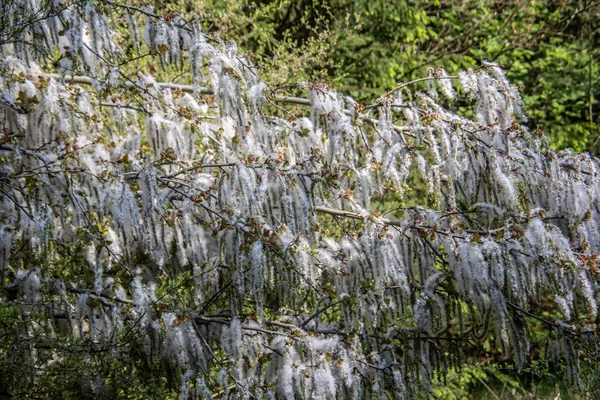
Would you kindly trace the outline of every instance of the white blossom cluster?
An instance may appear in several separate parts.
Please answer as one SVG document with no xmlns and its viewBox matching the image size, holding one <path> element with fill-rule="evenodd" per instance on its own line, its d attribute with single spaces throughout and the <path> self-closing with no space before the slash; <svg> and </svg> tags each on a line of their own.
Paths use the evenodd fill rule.
<svg viewBox="0 0 600 400">
<path fill-rule="evenodd" d="M 235 398 L 410 398 L 429 390 L 432 379 L 458 362 L 449 345 L 463 333 L 481 338 L 494 334 L 496 345 L 522 368 L 528 363 L 530 338 L 526 323 L 542 300 L 555 303 L 558 311 L 541 324 L 555 331 L 548 343 L 553 357 L 566 360 L 574 383 L 578 384 L 577 340 L 591 336 L 598 317 L 600 233 L 600 174 L 598 161 L 586 154 L 550 152 L 544 138 L 519 124 L 523 119 L 519 94 L 495 63 L 459 74 L 460 87 L 442 70 L 431 72 L 426 93 L 400 87 L 366 110 L 323 85 L 309 86 L 310 109 L 278 114 L 277 100 L 233 44 L 214 43 L 192 26 L 108 3 L 78 2 L 34 24 L 25 34 L 60 54 L 59 76 L 50 75 L 30 46 L 9 43 L 0 48 L 0 89 L 6 132 L 0 150 L 0 275 L 19 291 L 23 307 L 50 301 L 62 304 L 71 337 L 84 337 L 110 348 L 120 333 L 133 328 L 144 337 L 144 352 L 152 361 L 166 363 L 179 381 L 181 398 L 203 398 L 219 393 Z M 124 12 L 132 41 L 155 51 L 164 63 L 188 63 L 194 78 L 189 92 L 166 88 L 148 74 L 129 75 L 117 66 L 124 57 L 112 13 Z M 427 185 L 428 199 L 395 215 L 381 215 L 377 207 L 410 197 L 411 174 Z M 436 85 L 448 100 L 464 95 L 473 101 L 474 120 L 458 115 L 434 102 Z M 61 262 L 59 247 L 78 253 L 78 270 L 65 281 L 49 266 Z M 94 92 L 112 88 L 117 93 L 133 93 L 137 103 L 106 105 Z M 185 305 L 173 294 L 165 295 L 161 285 L 189 272 L 191 285 L 183 286 Z M 88 76 L 95 91 L 65 79 L 75 73 Z M 211 87 L 214 97 L 202 97 L 198 88 Z M 42 7 L 33 1 L 22 1 L 14 7 Z"/>
</svg>

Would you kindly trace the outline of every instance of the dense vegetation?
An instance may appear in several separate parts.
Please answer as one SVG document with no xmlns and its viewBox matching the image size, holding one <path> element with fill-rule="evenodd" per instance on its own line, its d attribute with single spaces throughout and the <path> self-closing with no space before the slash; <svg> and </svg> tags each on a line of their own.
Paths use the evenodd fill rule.
<svg viewBox="0 0 600 400">
<path fill-rule="evenodd" d="M 429 68 L 443 67 L 451 74 L 470 68 L 478 67 L 485 60 L 503 65 L 510 80 L 521 87 L 529 119 L 529 129 L 543 129 L 556 149 L 570 148 L 597 154 L 600 149 L 599 109 L 600 5 L 599 1 L 531 0 L 501 1 L 435 1 L 337 0 L 321 1 L 303 0 L 239 1 L 230 2 L 197 2 L 184 8 L 175 3 L 157 3 L 158 8 L 201 16 L 204 28 L 228 40 L 235 40 L 241 48 L 252 53 L 258 66 L 264 69 L 272 84 L 296 84 L 304 80 L 330 82 L 341 92 L 350 95 L 357 100 L 371 101 L 380 95 L 381 91 L 395 86 L 397 82 L 408 81 L 426 76 Z"/>
<path fill-rule="evenodd" d="M 0 16 L 0 104 L 3 120 L 0 148 L 0 396 L 23 398 L 421 398 L 459 398 L 478 389 L 488 395 L 600 397 L 598 323 L 600 233 L 600 162 L 586 153 L 554 152 L 543 132 L 550 133 L 553 147 L 596 150 L 598 134 L 596 119 L 598 8 L 596 2 L 386 2 L 382 1 L 158 2 L 153 6 L 102 1 L 56 2 L 4 0 Z"/>
</svg>

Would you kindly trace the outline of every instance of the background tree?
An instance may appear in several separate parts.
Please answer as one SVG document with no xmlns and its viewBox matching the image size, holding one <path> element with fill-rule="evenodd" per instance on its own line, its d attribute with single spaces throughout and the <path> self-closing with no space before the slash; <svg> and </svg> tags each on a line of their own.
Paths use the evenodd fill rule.
<svg viewBox="0 0 600 400">
<path fill-rule="evenodd" d="M 529 129 L 543 128 L 555 149 L 571 148 L 577 151 L 598 152 L 598 66 L 596 60 L 600 58 L 598 42 L 599 1 L 467 1 L 430 1 L 426 2 L 341 0 L 318 1 L 241 1 L 211 4 L 198 1 L 184 7 L 176 2 L 161 2 L 155 6 L 170 12 L 176 11 L 200 16 L 204 28 L 226 39 L 234 39 L 243 49 L 251 51 L 257 64 L 273 85 L 292 84 L 307 80 L 315 82 L 329 80 L 341 92 L 368 103 L 379 96 L 382 90 L 394 87 L 398 81 L 408 81 L 425 76 L 428 69 L 442 66 L 450 73 L 477 67 L 485 60 L 503 65 L 510 80 L 521 87 L 529 118 Z"/>
<path fill-rule="evenodd" d="M 8 26 L 22 26 L 18 40 L 7 40 L 2 47 L 0 86 L 4 122 L 1 146 L 0 268 L 3 285 L 1 308 L 0 391 L 13 397 L 153 397 L 410 398 L 434 393 L 436 380 L 451 377 L 466 356 L 481 355 L 511 362 L 519 370 L 542 364 L 588 396 L 598 397 L 598 298 L 599 204 L 597 160 L 586 154 L 553 153 L 541 132 L 526 129 L 518 89 L 509 83 L 499 65 L 490 62 L 451 77 L 442 68 L 429 71 L 418 81 L 399 83 L 369 104 L 360 104 L 322 84 L 297 85 L 309 98 L 282 96 L 279 87 L 262 82 L 250 59 L 235 46 L 205 35 L 199 25 L 174 12 L 109 2 L 58 4 L 15 1 L 7 6 Z M 417 207 L 389 207 L 407 197 L 412 178 L 424 182 L 430 195 Z"/>
</svg>

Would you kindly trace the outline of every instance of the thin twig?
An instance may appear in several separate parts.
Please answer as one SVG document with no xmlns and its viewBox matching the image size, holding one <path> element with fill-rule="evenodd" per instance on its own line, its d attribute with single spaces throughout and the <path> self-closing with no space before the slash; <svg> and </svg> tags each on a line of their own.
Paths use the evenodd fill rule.
<svg viewBox="0 0 600 400">
<path fill-rule="evenodd" d="M 330 308 L 333 307 L 342 302 L 342 300 L 337 300 L 339 301 L 333 302 L 319 309 L 302 323 L 299 327 L 303 328 L 311 321 L 325 311 Z"/>
</svg>

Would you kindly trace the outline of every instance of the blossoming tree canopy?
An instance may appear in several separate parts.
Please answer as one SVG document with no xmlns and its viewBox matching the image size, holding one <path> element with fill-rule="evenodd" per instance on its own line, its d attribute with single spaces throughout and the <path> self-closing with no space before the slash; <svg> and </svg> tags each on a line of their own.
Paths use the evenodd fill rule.
<svg viewBox="0 0 600 400">
<path fill-rule="evenodd" d="M 79 349 L 86 367 L 78 384 L 99 394 L 110 393 L 119 383 L 116 375 L 155 373 L 183 398 L 203 398 L 215 395 L 250 398 L 322 398 L 413 397 L 430 390 L 430 380 L 459 365 L 465 350 L 488 340 L 521 368 L 531 361 L 531 327 L 535 322 L 548 332 L 545 351 L 557 362 L 564 362 L 573 383 L 581 386 L 579 370 L 597 357 L 598 277 L 600 181 L 597 160 L 585 154 L 550 152 L 542 134 L 524 129 L 519 93 L 495 63 L 449 77 L 441 68 L 418 82 L 400 84 L 371 105 L 358 104 L 323 85 L 302 84 L 308 100 L 282 95 L 260 79 L 259 73 L 235 46 L 205 36 L 194 25 L 171 15 L 155 15 L 152 10 L 108 2 L 51 3 L 14 0 L 6 17 L 19 36 L 2 32 L 0 91 L 3 125 L 0 147 L 0 269 L 3 285 L 2 310 L 18 310 L 24 329 L 1 328 L 19 345 L 16 351 L 0 353 L 14 375 L 34 387 Z M 147 70 L 130 67 L 142 54 L 153 58 L 167 74 L 176 67 L 187 71 L 188 85 L 159 81 Z M 543 301 L 557 305 L 552 314 L 539 314 Z M 411 192 L 411 185 L 424 185 L 422 200 Z M 120 372 L 106 368 L 104 361 L 122 362 Z M 465 115 L 454 113 L 459 103 Z"/>
</svg>

